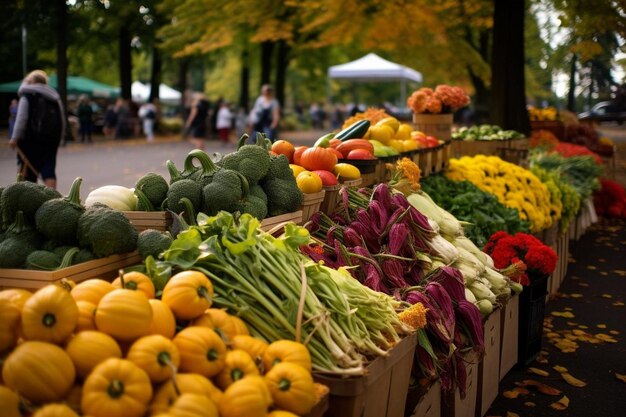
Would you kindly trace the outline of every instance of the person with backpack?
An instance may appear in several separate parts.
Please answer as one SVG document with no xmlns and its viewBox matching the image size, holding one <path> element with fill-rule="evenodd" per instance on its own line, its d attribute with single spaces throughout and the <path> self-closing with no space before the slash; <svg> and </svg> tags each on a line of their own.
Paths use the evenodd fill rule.
<svg viewBox="0 0 626 417">
<path fill-rule="evenodd" d="M 36 182 L 40 175 L 44 182 L 49 187 L 56 188 L 56 164 L 57 150 L 65 134 L 66 125 L 63 106 L 59 94 L 49 86 L 47 74 L 41 70 L 35 70 L 27 75 L 18 91 L 19 100 L 15 126 L 9 143 L 10 147 L 18 150 L 18 163 L 19 171 L 26 181 Z"/>
</svg>

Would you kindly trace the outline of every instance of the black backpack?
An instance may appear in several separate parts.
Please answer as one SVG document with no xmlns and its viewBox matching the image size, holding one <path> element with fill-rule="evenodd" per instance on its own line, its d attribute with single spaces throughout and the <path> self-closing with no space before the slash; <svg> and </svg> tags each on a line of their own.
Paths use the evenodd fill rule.
<svg viewBox="0 0 626 417">
<path fill-rule="evenodd" d="M 36 93 L 28 94 L 24 95 L 28 100 L 28 106 L 29 112 L 26 133 L 28 139 L 40 142 L 58 143 L 61 139 L 62 129 L 62 120 L 61 109 L 57 102 L 45 98 L 42 94 Z"/>
</svg>

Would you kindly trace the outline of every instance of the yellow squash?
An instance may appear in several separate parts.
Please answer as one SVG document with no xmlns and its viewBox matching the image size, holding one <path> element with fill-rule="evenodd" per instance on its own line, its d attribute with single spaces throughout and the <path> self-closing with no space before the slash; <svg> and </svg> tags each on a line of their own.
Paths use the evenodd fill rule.
<svg viewBox="0 0 626 417">
<path fill-rule="evenodd" d="M 5 385 L 30 401 L 38 403 L 58 401 L 65 396 L 74 382 L 75 376 L 75 368 L 69 355 L 61 348 L 53 344 L 36 341 L 28 341 L 20 344 L 6 359 L 2 369 L 2 375 Z"/>
<path fill-rule="evenodd" d="M 74 364 L 77 375 L 81 378 L 86 378 L 95 367 L 109 358 L 122 358 L 122 352 L 117 342 L 109 335 L 99 331 L 83 331 L 73 336 L 66 346 L 66 351 Z"/>
<path fill-rule="evenodd" d="M 169 410 L 169 413 L 174 417 L 218 417 L 218 409 L 216 404 L 209 398 L 203 395 L 192 393 L 185 393 L 176 399 L 174 403 Z"/>
<path fill-rule="evenodd" d="M 197 271 L 183 271 L 173 276 L 168 282 L 163 290 L 162 301 L 169 306 L 177 319 L 190 320 L 200 316 L 212 305 L 213 287 L 209 279 L 203 274 Z"/>
<path fill-rule="evenodd" d="M 201 375 L 193 373 L 180 373 L 176 378 L 177 386 L 181 394 L 188 393 L 193 393 L 202 395 L 207 397 L 217 404 L 221 401 L 223 394 L 209 379 Z M 160 386 L 156 393 L 152 402 L 150 410 L 152 414 L 166 412 L 176 399 L 178 395 L 171 380 Z"/>
<path fill-rule="evenodd" d="M 66 404 L 73 410 L 77 413 L 82 415 L 81 405 L 82 393 L 82 384 L 74 384 L 68 393 L 65 397 L 63 401 Z"/>
<path fill-rule="evenodd" d="M 267 393 L 267 387 L 261 378 L 257 379 L 254 377 L 247 377 L 232 384 L 225 392 L 219 404 L 220 417 L 265 417 L 270 404 Z"/>
<path fill-rule="evenodd" d="M 267 416 L 268 417 L 298 417 L 297 415 L 291 412 L 283 410 L 273 410 L 275 411 L 271 411 Z"/>
<path fill-rule="evenodd" d="M 149 301 L 152 312 L 152 319 L 148 334 L 159 334 L 169 339 L 173 339 L 176 329 L 176 321 L 172 312 L 168 306 L 160 300 L 154 299 L 150 299 Z"/>
<path fill-rule="evenodd" d="M 26 300 L 32 296 L 32 293 L 24 289 L 8 289 L 0 291 L 0 300 L 7 300 L 13 304 L 21 311 Z"/>
<path fill-rule="evenodd" d="M 228 352 L 225 357 L 225 365 L 218 375 L 216 380 L 218 385 L 221 389 L 225 389 L 234 382 L 250 375 L 259 375 L 259 371 L 253 358 L 246 352 L 242 350 L 235 349 Z"/>
<path fill-rule="evenodd" d="M 148 301 L 144 294 L 137 291 L 122 289 L 117 289 L 105 295 L 97 306 L 95 321 L 98 330 L 102 331 L 121 341 L 131 341 L 148 334 L 149 329 L 152 321 L 152 310 Z"/>
<path fill-rule="evenodd" d="M 230 347 L 233 349 L 239 349 L 244 351 L 248 353 L 255 361 L 262 359 L 264 353 L 268 346 L 266 342 L 260 339 L 251 336 L 245 335 L 236 335 L 231 341 Z"/>
<path fill-rule="evenodd" d="M 155 296 L 155 288 L 153 283 L 150 278 L 146 275 L 139 272 L 133 271 L 123 275 L 124 287 L 127 289 L 139 291 L 146 295 L 147 299 L 153 299 Z M 118 288 L 122 288 L 122 280 L 118 277 L 112 283 L 113 287 Z"/>
<path fill-rule="evenodd" d="M 172 341 L 160 335 L 149 335 L 141 338 L 134 342 L 127 354 L 127 359 L 145 371 L 148 375 L 153 383 L 159 383 L 170 379 L 175 372 L 180 363 L 180 355 L 178 350 Z"/>
<path fill-rule="evenodd" d="M 70 407 L 64 404 L 48 404 L 36 411 L 31 417 L 80 417 Z"/>
<path fill-rule="evenodd" d="M 18 395 L 7 387 L 0 385 L 0 409 L 2 412 L 3 417 L 22 417 L 20 410 L 20 399 Z"/>
<path fill-rule="evenodd" d="M 275 365 L 265 376 L 268 385 L 275 404 L 279 407 L 297 414 L 302 415 L 310 412 L 316 401 L 314 383 L 310 371 L 294 363 L 283 362 Z"/>
<path fill-rule="evenodd" d="M 18 337 L 18 332 L 20 321 L 20 310 L 11 302 L 5 299 L 0 299 L 0 354 L 11 349 L 16 345 Z"/>
<path fill-rule="evenodd" d="M 298 364 L 310 372 L 311 368 L 311 359 L 309 351 L 303 344 L 287 340 L 280 340 L 270 344 L 263 355 L 263 364 L 266 373 L 277 363 L 288 362 Z"/>
<path fill-rule="evenodd" d="M 230 315 L 230 319 L 233 323 L 234 327 L 234 337 L 238 335 L 250 335 L 249 330 L 246 324 L 243 320 L 236 316 Z"/>
<path fill-rule="evenodd" d="M 78 308 L 75 301 L 67 291 L 56 285 L 49 285 L 39 290 L 27 300 L 23 307 L 21 316 L 22 324 L 22 330 L 25 338 L 31 340 L 37 340 L 55 343 L 62 343 L 74 330 L 78 320 Z"/>
<path fill-rule="evenodd" d="M 193 326 L 207 327 L 213 329 L 227 344 L 237 333 L 237 324 L 233 321 L 231 316 L 222 309 L 208 309 L 199 317 L 195 319 L 192 323 Z"/>
<path fill-rule="evenodd" d="M 223 368 L 226 351 L 226 346 L 224 342 L 216 332 L 208 328 L 195 326 L 186 328 L 177 334 L 173 341 L 179 351 L 181 359 L 180 369 L 185 372 L 191 372 L 200 374 L 208 377 L 212 377 L 218 374 Z"/>
<path fill-rule="evenodd" d="M 75 330 L 76 333 L 83 331 L 90 330 L 96 330 L 95 319 L 96 305 L 88 301 L 81 300 L 76 302 L 78 309 L 79 314 L 77 324 Z"/>
<path fill-rule="evenodd" d="M 114 290 L 115 289 L 111 283 L 101 279 L 90 279 L 77 284 L 71 291 L 72 297 L 77 301 L 88 301 L 97 306 L 104 295 Z"/>
<path fill-rule="evenodd" d="M 144 371 L 128 360 L 112 358 L 100 364 L 93 370 L 84 383 L 81 407 L 84 413 L 92 417 L 140 417 L 144 415 L 152 395 L 152 387 L 149 377 Z"/>
</svg>

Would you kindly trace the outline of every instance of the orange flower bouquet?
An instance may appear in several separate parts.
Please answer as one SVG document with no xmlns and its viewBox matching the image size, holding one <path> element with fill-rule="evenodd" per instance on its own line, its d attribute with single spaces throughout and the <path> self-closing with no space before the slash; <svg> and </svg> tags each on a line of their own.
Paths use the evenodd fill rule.
<svg viewBox="0 0 626 417">
<path fill-rule="evenodd" d="M 434 90 L 430 88 L 421 88 L 413 92 L 407 100 L 408 107 L 412 109 L 415 114 L 433 114 L 452 113 L 466 106 L 470 103 L 470 98 L 462 88 L 445 85 L 438 85 Z"/>
</svg>

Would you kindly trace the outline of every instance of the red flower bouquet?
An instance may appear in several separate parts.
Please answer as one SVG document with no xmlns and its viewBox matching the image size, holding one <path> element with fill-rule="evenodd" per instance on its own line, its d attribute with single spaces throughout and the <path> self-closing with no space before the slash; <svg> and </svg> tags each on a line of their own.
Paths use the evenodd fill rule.
<svg viewBox="0 0 626 417">
<path fill-rule="evenodd" d="M 595 153 L 585 146 L 573 144 L 565 142 L 558 142 L 557 146 L 553 150 L 565 157 L 582 156 L 592 156 L 596 163 L 599 165 L 603 164 L 601 157 Z"/>
<path fill-rule="evenodd" d="M 415 114 L 429 114 L 452 113 L 468 105 L 470 101 L 469 97 L 462 88 L 445 85 L 439 85 L 434 90 L 430 88 L 421 88 L 413 93 L 407 100 L 408 107 L 412 109 Z"/>
<path fill-rule="evenodd" d="M 531 280 L 547 276 L 551 274 L 555 269 L 558 257 L 552 249 L 533 236 L 525 233 L 519 233 L 511 235 L 503 231 L 493 234 L 483 250 L 493 258 L 496 268 L 505 270 L 508 269 L 509 277 L 515 281 L 523 285 L 530 285 Z"/>
<path fill-rule="evenodd" d="M 613 218 L 626 218 L 626 191 L 622 185 L 614 181 L 603 178 L 600 180 L 601 184 L 601 189 L 594 193 L 594 204 L 597 214 L 604 217 Z"/>
</svg>

